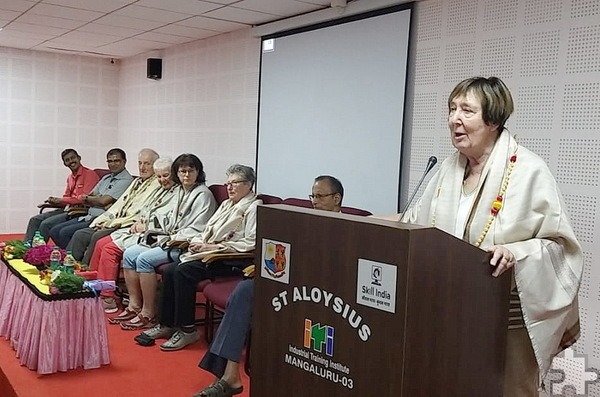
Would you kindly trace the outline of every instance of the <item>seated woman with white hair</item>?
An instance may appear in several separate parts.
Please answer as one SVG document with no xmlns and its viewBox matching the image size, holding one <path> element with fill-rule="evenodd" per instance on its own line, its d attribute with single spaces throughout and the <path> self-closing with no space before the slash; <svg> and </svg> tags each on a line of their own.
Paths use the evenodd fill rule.
<svg viewBox="0 0 600 397">
<path fill-rule="evenodd" d="M 123 266 L 125 279 L 129 296 L 129 305 L 120 315 L 108 320 L 113 324 L 120 324 L 121 328 L 127 330 L 143 329 L 153 326 L 156 322 L 156 309 L 155 300 L 157 288 L 156 267 L 162 264 L 178 261 L 180 251 L 169 247 L 171 242 L 189 242 L 195 236 L 203 232 L 216 208 L 216 201 L 205 183 L 206 178 L 202 163 L 198 157 L 192 154 L 182 154 L 176 158 L 172 166 L 172 174 L 176 182 L 180 183 L 168 214 L 164 216 L 155 215 L 151 221 L 153 233 L 146 233 L 147 240 L 126 249 L 123 256 Z"/>
<path fill-rule="evenodd" d="M 172 159 L 168 157 L 156 159 L 153 165 L 154 172 L 161 187 L 148 200 L 148 205 L 139 214 L 134 224 L 129 227 L 119 229 L 97 241 L 89 263 L 90 270 L 97 270 L 98 279 L 109 281 L 115 281 L 118 275 L 118 271 L 123 255 L 123 251 L 127 248 L 138 243 L 149 227 L 148 220 L 159 214 L 170 211 L 170 202 L 175 196 L 177 185 L 175 181 L 171 176 Z M 114 313 L 118 311 L 118 307 L 112 291 L 102 291 L 101 295 L 106 313 Z"/>
<path fill-rule="evenodd" d="M 170 265 L 163 274 L 162 283 L 162 293 L 160 301 L 160 323 L 137 336 L 134 340 L 143 345 L 152 345 L 155 339 L 165 338 L 169 339 L 159 347 L 164 351 L 178 350 L 198 340 L 199 336 L 194 324 L 195 315 L 196 283 L 205 279 L 242 274 L 243 270 L 253 259 L 240 259 L 226 260 L 207 266 L 201 259 L 212 253 L 249 252 L 254 250 L 256 241 L 256 217 L 257 205 L 262 202 L 252 190 L 255 180 L 255 172 L 251 167 L 235 164 L 227 170 L 227 187 L 228 199 L 223 202 L 208 223 L 203 233 L 192 239 L 188 251 L 179 258 L 181 263 Z"/>
</svg>

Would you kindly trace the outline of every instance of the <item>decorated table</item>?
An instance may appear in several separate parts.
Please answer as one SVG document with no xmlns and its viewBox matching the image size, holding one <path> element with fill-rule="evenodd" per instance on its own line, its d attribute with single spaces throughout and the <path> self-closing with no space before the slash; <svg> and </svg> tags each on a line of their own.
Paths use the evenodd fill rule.
<svg viewBox="0 0 600 397">
<path fill-rule="evenodd" d="M 66 294 L 51 294 L 48 285 L 41 284 L 38 269 L 18 259 L 8 260 L 3 259 L 0 265 L 0 336 L 6 338 L 14 349 L 21 364 L 41 374 L 47 374 L 79 368 L 90 369 L 99 367 L 110 363 L 106 325 L 102 303 L 92 291 Z"/>
</svg>

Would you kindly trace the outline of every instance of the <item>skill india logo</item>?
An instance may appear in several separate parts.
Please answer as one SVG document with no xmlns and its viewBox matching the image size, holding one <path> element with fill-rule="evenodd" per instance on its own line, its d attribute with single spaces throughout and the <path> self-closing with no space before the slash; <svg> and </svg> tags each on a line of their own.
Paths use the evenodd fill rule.
<svg viewBox="0 0 600 397">
<path fill-rule="evenodd" d="M 332 326 L 324 325 L 322 327 L 320 323 L 313 324 L 312 320 L 308 319 L 305 319 L 304 334 L 304 347 L 312 349 L 320 353 L 324 353 L 332 358 L 334 350 L 334 329 Z"/>
<path fill-rule="evenodd" d="M 552 368 L 549 373 L 547 380 L 550 385 L 550 396 L 562 396 L 566 397 L 583 396 L 590 396 L 589 385 L 595 383 L 600 383 L 600 371 L 594 368 L 587 367 L 587 355 L 583 354 L 579 355 L 572 349 L 567 349 L 562 353 L 554 358 Z"/>
<path fill-rule="evenodd" d="M 276 244 L 272 242 L 267 242 L 265 245 L 265 249 L 264 262 L 265 268 L 271 277 L 275 278 L 279 278 L 285 275 L 285 270 L 287 265 L 286 254 L 286 246 L 282 244 Z"/>
</svg>

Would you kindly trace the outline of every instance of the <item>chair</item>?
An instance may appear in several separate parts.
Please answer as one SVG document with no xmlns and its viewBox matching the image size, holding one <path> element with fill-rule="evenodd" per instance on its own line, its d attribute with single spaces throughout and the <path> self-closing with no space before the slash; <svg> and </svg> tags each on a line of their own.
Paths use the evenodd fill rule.
<svg viewBox="0 0 600 397">
<path fill-rule="evenodd" d="M 372 215 L 372 213 L 368 211 L 351 207 L 341 207 L 341 212 L 345 214 L 349 214 L 361 216 L 368 216 Z"/>
<path fill-rule="evenodd" d="M 280 197 L 264 194 L 258 194 L 258 198 L 262 200 L 263 204 L 279 204 L 283 203 L 283 201 Z"/>
<path fill-rule="evenodd" d="M 308 208 L 313 208 L 312 202 L 311 201 L 307 199 L 291 198 L 286 198 L 282 203 L 284 204 L 301 207 Z"/>
<path fill-rule="evenodd" d="M 205 328 L 205 340 L 210 344 L 214 338 L 215 328 L 215 324 L 219 323 L 225 310 L 226 304 L 230 296 L 236 287 L 243 279 L 242 277 L 234 277 L 228 278 L 218 279 L 210 283 L 204 288 L 203 293 L 206 299 L 206 321 L 204 322 Z"/>
<path fill-rule="evenodd" d="M 228 199 L 227 187 L 223 184 L 214 184 L 209 186 L 209 189 L 212 193 L 216 201 L 219 205 L 224 201 Z"/>
</svg>

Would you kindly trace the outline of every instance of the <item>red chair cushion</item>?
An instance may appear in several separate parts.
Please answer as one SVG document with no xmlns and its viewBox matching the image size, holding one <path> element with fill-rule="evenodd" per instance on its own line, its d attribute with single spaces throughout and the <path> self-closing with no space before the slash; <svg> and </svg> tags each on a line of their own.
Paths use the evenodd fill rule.
<svg viewBox="0 0 600 397">
<path fill-rule="evenodd" d="M 284 201 L 279 197 L 265 194 L 260 194 L 259 193 L 258 198 L 262 200 L 263 204 L 280 204 Z"/>
<path fill-rule="evenodd" d="M 283 204 L 307 208 L 313 208 L 312 203 L 311 201 L 307 199 L 291 198 L 286 198 L 288 199 L 283 200 Z"/>
<path fill-rule="evenodd" d="M 360 209 L 349 207 L 341 207 L 341 212 L 345 214 L 349 214 L 361 216 L 367 216 L 372 215 L 372 213 L 368 211 Z"/>
<path fill-rule="evenodd" d="M 209 284 L 204 288 L 203 293 L 207 300 L 210 300 L 217 307 L 221 308 L 225 308 L 227 301 L 235 288 L 244 278 L 239 277 L 234 278 L 228 278 L 218 279 L 214 281 Z"/>
<path fill-rule="evenodd" d="M 209 186 L 209 188 L 211 191 L 218 205 L 219 205 L 224 201 L 228 199 L 227 188 L 224 184 L 214 184 Z"/>
</svg>

